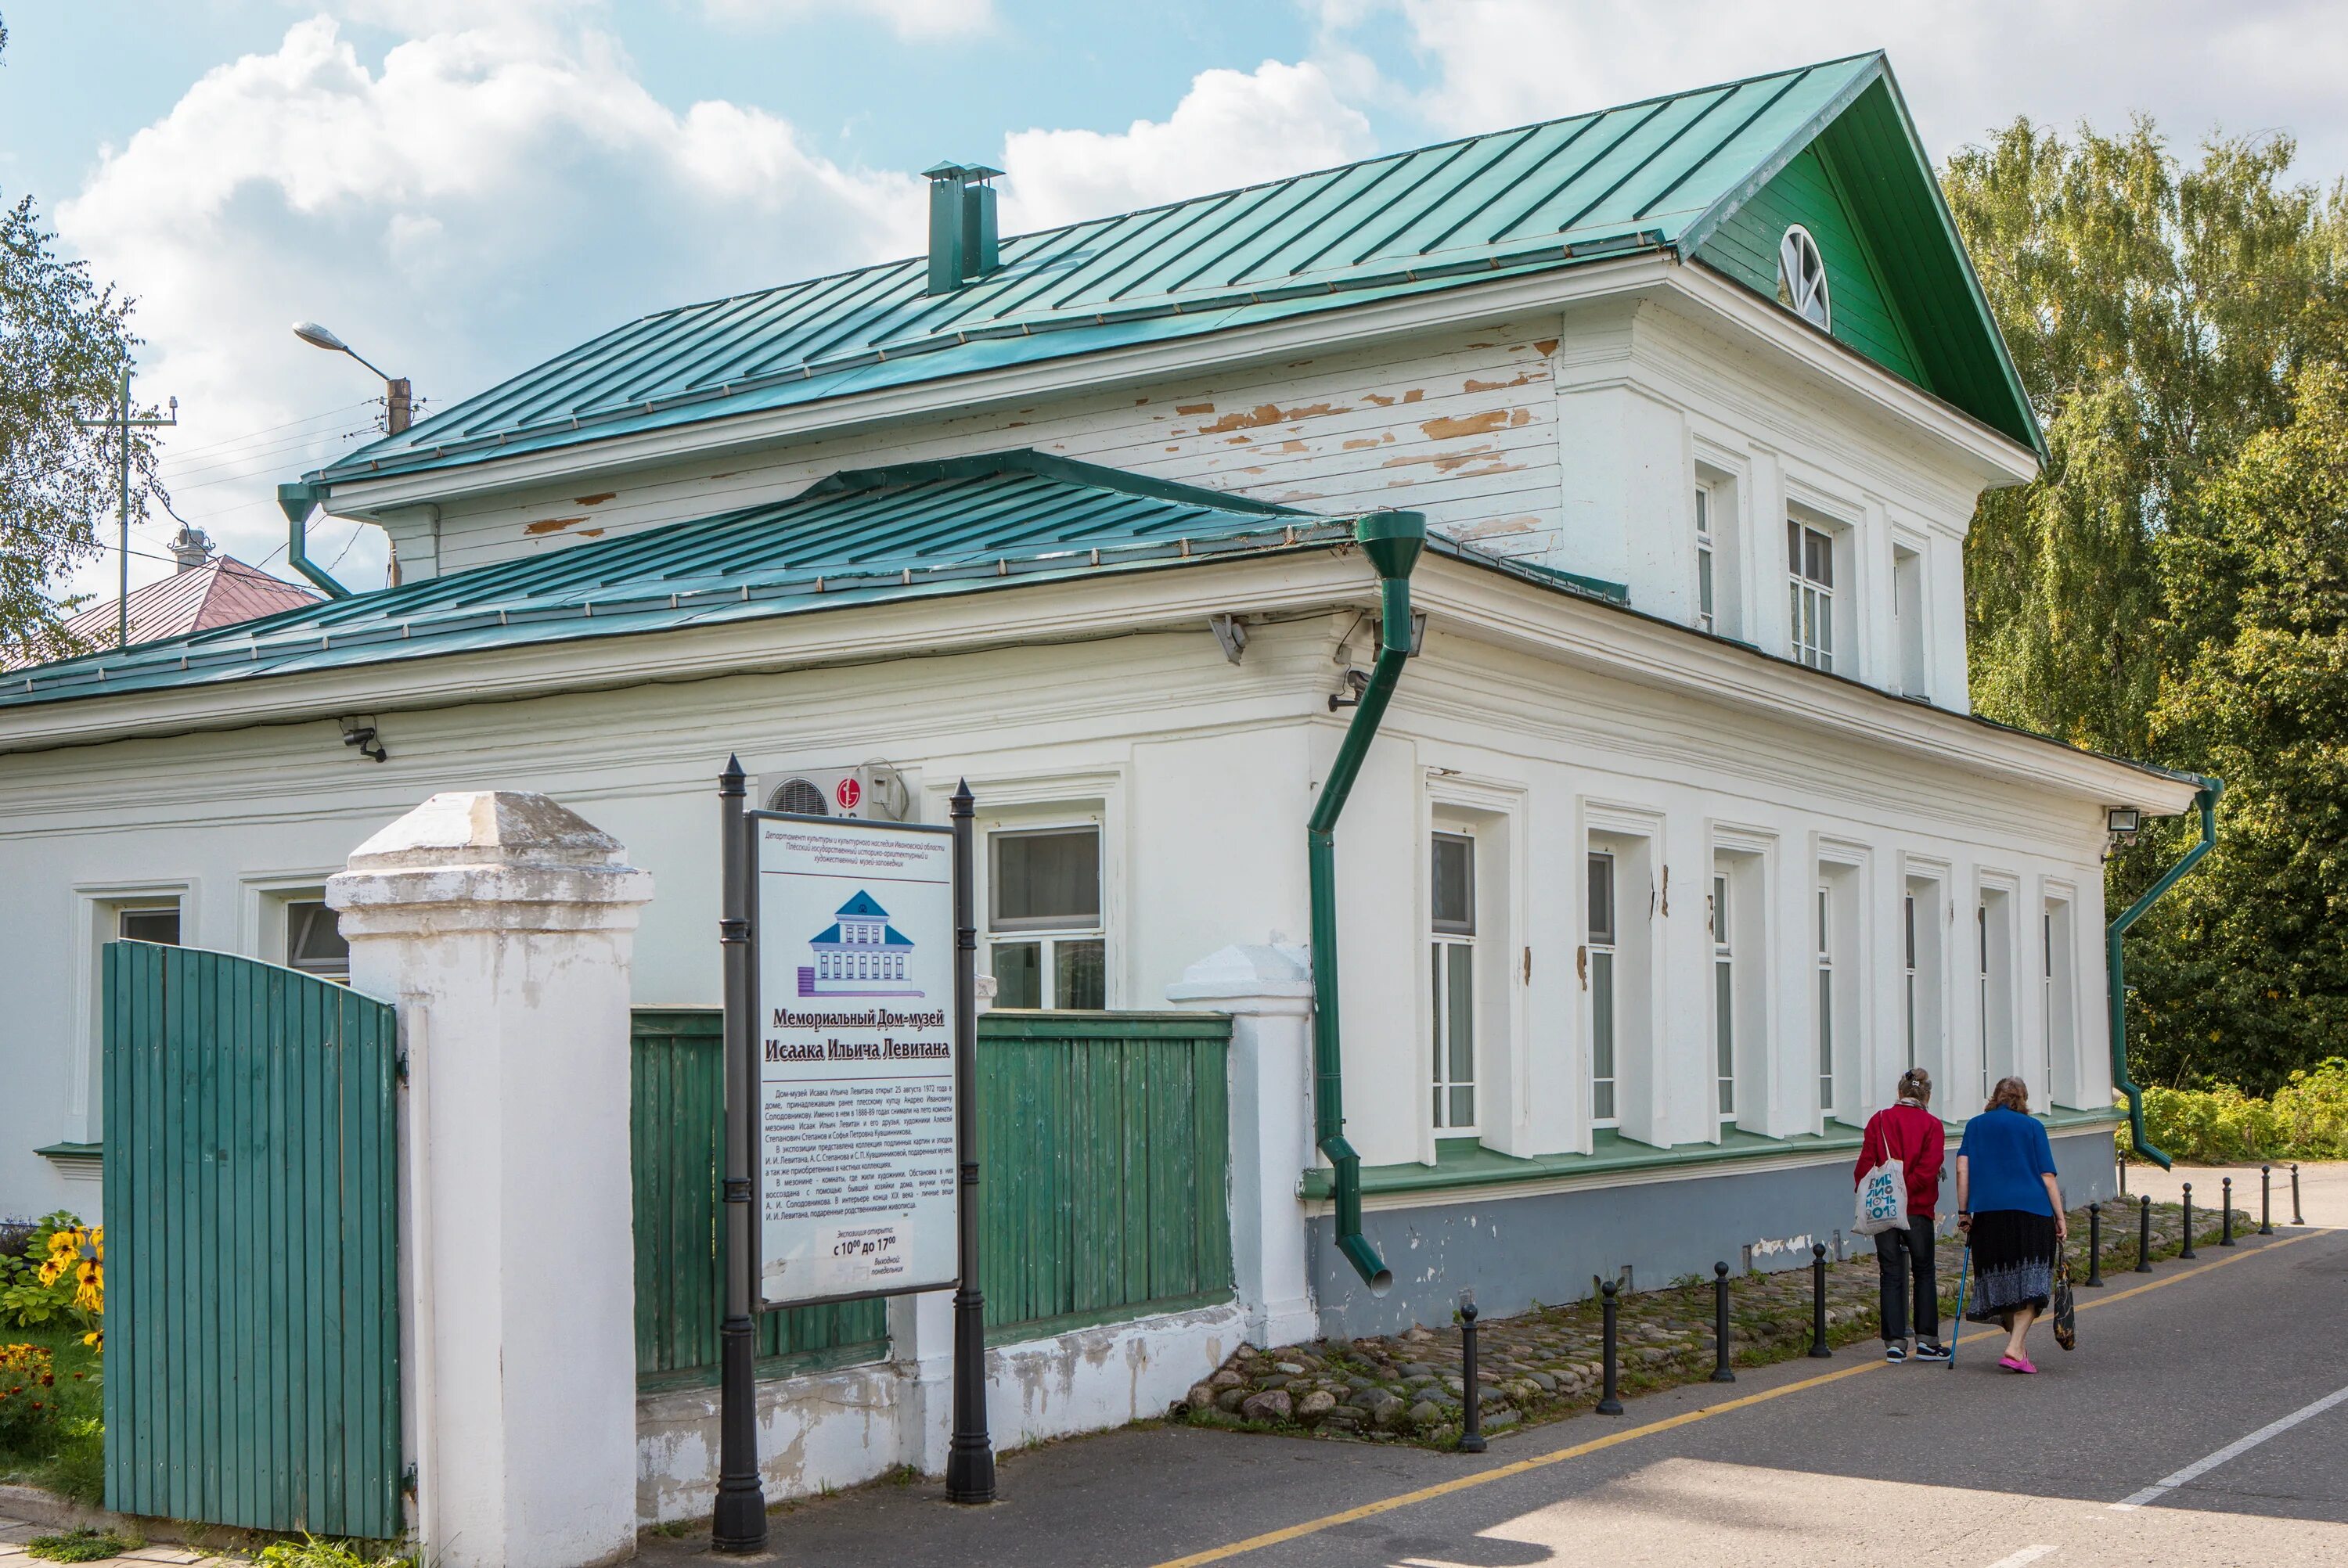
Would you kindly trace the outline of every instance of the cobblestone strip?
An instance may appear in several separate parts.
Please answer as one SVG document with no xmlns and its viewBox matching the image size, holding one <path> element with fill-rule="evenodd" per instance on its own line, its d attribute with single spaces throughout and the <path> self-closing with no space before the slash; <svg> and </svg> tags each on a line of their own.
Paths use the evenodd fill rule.
<svg viewBox="0 0 2348 1568">
<path fill-rule="evenodd" d="M 1455 1326 L 1415 1327 L 1398 1335 L 1317 1341 L 1270 1349 L 1244 1346 L 1171 1407 L 1170 1418 L 1198 1425 L 1447 1449 L 1457 1447 L 1464 1411 L 1459 1336 Z M 1478 1375 L 1483 1431 L 1491 1434 L 1581 1414 L 1597 1400 L 1601 1378 L 1600 1307 L 1596 1298 L 1480 1322 Z M 1622 1296 L 1618 1313 L 1619 1378 L 1624 1394 L 1644 1392 L 1708 1378 L 1715 1364 L 1713 1283 L 1704 1278 Z M 1812 1326 L 1812 1271 L 1802 1266 L 1731 1279 L 1732 1363 L 1746 1368 L 1782 1359 L 1807 1350 Z M 1858 1254 L 1828 1267 L 1828 1337 L 1834 1346 L 1879 1337 L 1878 1271 L 1870 1241 Z M 2107 1277 L 2135 1265 L 2137 1207 L 2131 1201 L 2106 1207 L 2102 1268 Z M 2178 1253 L 2181 1214 L 2177 1205 L 2154 1204 L 2153 1258 Z M 2087 1217 L 2084 1207 L 2069 1216 L 2075 1284 L 2085 1279 Z M 1959 1256 L 1952 1237 L 1943 1237 L 1941 1256 L 1943 1314 L 1952 1311 Z M 2209 1245 L 2220 1234 L 2220 1215 L 2197 1208 L 2197 1244 Z M 2237 1208 L 2236 1235 L 2248 1235 L 2256 1220 Z"/>
</svg>

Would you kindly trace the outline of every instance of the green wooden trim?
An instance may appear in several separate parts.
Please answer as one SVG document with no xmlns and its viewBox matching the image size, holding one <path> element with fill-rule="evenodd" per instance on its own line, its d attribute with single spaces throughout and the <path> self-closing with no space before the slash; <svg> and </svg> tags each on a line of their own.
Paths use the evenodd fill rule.
<svg viewBox="0 0 2348 1568">
<path fill-rule="evenodd" d="M 1725 1165 L 1789 1156 L 1857 1153 L 1863 1140 L 1864 1126 L 1834 1121 L 1825 1133 L 1776 1138 L 1741 1131 L 1725 1132 L 1720 1143 L 1685 1143 L 1664 1148 L 1636 1143 L 1611 1128 L 1594 1133 L 1592 1153 L 1518 1157 L 1490 1150 L 1473 1138 L 1437 1140 L 1437 1163 L 1407 1163 L 1362 1168 L 1364 1194 L 1407 1194 L 1518 1184 L 1570 1176 L 1623 1175 L 1663 1169 Z M 2115 1123 L 2120 1119 L 2116 1111 L 2078 1111 L 2064 1108 L 2038 1118 L 2053 1133 Z M 1305 1201 L 1325 1201 L 1332 1195 L 1334 1172 L 1322 1166 L 1304 1171 L 1299 1193 Z M 1962 1122 L 1945 1123 L 1952 1136 L 1962 1132 Z"/>
<path fill-rule="evenodd" d="M 1229 1040 L 1231 1033 L 1231 1015 L 1199 1011 L 1129 1011 L 993 1009 L 979 1017 L 979 1034 L 982 1044 L 1002 1040 L 1065 1040 L 1099 1039 Z"/>
<path fill-rule="evenodd" d="M 989 1326 L 984 1340 L 989 1348 L 1045 1339 L 1069 1332 L 1222 1305 L 1236 1299 L 1234 1291 L 1224 1287 L 1090 1311 L 1068 1313 L 1057 1317 Z"/>
<path fill-rule="evenodd" d="M 82 1143 L 62 1142 L 35 1149 L 34 1153 L 37 1155 L 63 1163 L 98 1161 L 102 1159 L 104 1149 L 103 1143 Z"/>
</svg>

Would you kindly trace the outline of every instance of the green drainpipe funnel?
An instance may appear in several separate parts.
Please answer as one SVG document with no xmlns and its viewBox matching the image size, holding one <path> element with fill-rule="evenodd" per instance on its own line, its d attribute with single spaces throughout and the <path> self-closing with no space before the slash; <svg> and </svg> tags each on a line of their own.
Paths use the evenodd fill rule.
<svg viewBox="0 0 2348 1568">
<path fill-rule="evenodd" d="M 2209 852 L 2215 842 L 2215 805 L 2223 787 L 2222 780 L 2204 777 L 2195 799 L 2201 827 L 2201 838 L 2124 913 L 2111 923 L 2107 931 L 2107 966 L 2109 1035 L 2114 1085 L 2128 1102 L 2131 1141 L 2139 1156 L 2167 1170 L 2173 1164 L 2170 1155 L 2147 1143 L 2144 1123 L 2141 1088 L 2130 1076 L 2127 1053 L 2123 938 L 2127 930 Z"/>
<path fill-rule="evenodd" d="M 1409 576 L 1424 548 L 1426 528 L 1423 514 L 1410 510 L 1367 514 L 1356 522 L 1355 538 L 1381 579 L 1381 633 L 1378 657 L 1307 824 L 1311 914 L 1311 955 L 1314 998 L 1315 1143 L 1335 1169 L 1336 1246 L 1376 1296 L 1391 1290 L 1393 1276 L 1362 1232 L 1359 1156 L 1343 1134 L 1343 1083 L 1338 981 L 1334 831 L 1410 651 L 1412 640 Z"/>
<path fill-rule="evenodd" d="M 327 494 L 324 487 L 296 482 L 278 485 L 277 501 L 289 521 L 288 561 L 294 568 L 333 599 L 349 598 L 351 591 L 309 559 L 306 549 L 306 521 Z"/>
</svg>

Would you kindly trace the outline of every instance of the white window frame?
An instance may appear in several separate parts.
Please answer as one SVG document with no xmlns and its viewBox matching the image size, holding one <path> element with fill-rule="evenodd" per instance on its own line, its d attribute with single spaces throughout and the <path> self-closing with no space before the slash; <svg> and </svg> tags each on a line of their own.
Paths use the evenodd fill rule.
<svg viewBox="0 0 2348 1568">
<path fill-rule="evenodd" d="M 1115 972 L 1109 941 L 1108 845 L 1102 814 L 1094 810 L 1081 815 L 1020 816 L 989 822 L 983 830 L 975 858 L 983 863 L 984 973 L 991 977 L 996 974 L 995 957 L 999 948 L 1033 944 L 1038 947 L 1038 1010 L 1066 1010 L 1057 1000 L 1056 983 L 1059 948 L 1062 943 L 1097 941 L 1101 946 L 1103 1008 L 1114 1006 L 1110 994 Z M 1096 837 L 1097 919 L 1089 924 L 998 926 L 995 909 L 995 842 L 1000 838 L 1032 837 L 1090 830 Z"/>
<path fill-rule="evenodd" d="M 1716 633 L 1718 619 L 1718 584 L 1713 514 L 1715 502 L 1715 487 L 1711 482 L 1699 478 L 1693 488 L 1696 574 L 1696 625 L 1705 633 Z"/>
<path fill-rule="evenodd" d="M 1430 897 L 1427 928 L 1430 988 L 1429 1126 L 1438 1137 L 1480 1137 L 1482 1106 L 1478 1070 L 1480 1005 L 1478 953 L 1481 889 L 1478 835 L 1472 825 L 1448 823 L 1433 828 L 1426 838 Z M 1437 841 L 1464 842 L 1468 854 L 1468 919 L 1463 924 L 1440 922 L 1432 912 L 1432 859 Z M 1462 962 L 1466 967 L 1468 1009 L 1465 1077 L 1456 1071 L 1460 1053 L 1451 1003 L 1453 976 Z M 1457 1120 L 1457 1097 L 1464 1091 L 1469 1113 L 1465 1121 Z"/>
<path fill-rule="evenodd" d="M 2042 979 L 2045 1082 L 2043 1104 L 2072 1104 L 2078 1097 L 2083 1064 L 2080 1055 L 2077 898 L 2075 887 L 2049 880 L 2042 890 L 2041 907 L 2044 974 Z"/>
<path fill-rule="evenodd" d="M 1622 1047 L 1620 1022 L 1622 1005 L 1617 962 L 1621 937 L 1622 906 L 1618 856 L 1611 849 L 1591 848 L 1585 855 L 1585 939 L 1591 1048 L 1588 1060 L 1591 1128 L 1619 1128 L 1621 1123 Z M 1602 865 L 1607 905 L 1605 924 L 1601 927 L 1587 900 L 1593 899 Z"/>
<path fill-rule="evenodd" d="M 74 886 L 74 971 L 82 980 L 74 989 L 72 1039 L 79 1043 L 80 1058 L 68 1080 L 63 1143 L 98 1143 L 103 1137 L 102 1071 L 103 995 L 102 954 L 104 943 L 116 938 L 121 910 L 177 905 L 180 914 L 180 946 L 191 948 L 200 942 L 201 883 L 194 877 L 89 882 Z"/>
<path fill-rule="evenodd" d="M 1978 1008 L 1977 1034 L 1982 1096 L 1984 1102 L 1994 1081 L 2009 1074 L 2023 1076 L 2019 1033 L 2015 1025 L 2019 1001 L 2016 926 L 2020 890 L 2017 877 L 1991 872 L 1977 878 L 1974 903 Z M 2033 1092 L 2044 1104 L 2045 1084 L 2033 1083 Z"/>
<path fill-rule="evenodd" d="M 1902 918 L 1901 934 L 1903 1012 L 1907 1070 L 1919 1067 L 1920 1007 L 1919 938 L 1917 932 L 1917 894 L 1913 878 L 1904 879 L 1901 890 Z"/>
<path fill-rule="evenodd" d="M 1830 672 L 1834 671 L 1837 650 L 1836 601 L 1837 559 L 1839 543 L 1838 529 L 1789 511 L 1787 518 L 1789 610 L 1788 636 L 1793 657 L 1805 666 Z M 1809 543 L 1815 538 L 1824 548 L 1825 577 L 1813 577 L 1808 567 Z"/>
<path fill-rule="evenodd" d="M 1735 1125 L 1739 1114 L 1737 1017 L 1740 999 L 1734 944 L 1737 932 L 1727 917 L 1735 876 L 1734 865 L 1724 867 L 1721 857 L 1715 855 L 1706 896 L 1707 927 L 1713 955 L 1711 996 L 1714 1109 L 1719 1124 Z"/>
<path fill-rule="evenodd" d="M 1823 876 L 1815 883 L 1816 984 L 1814 1032 L 1817 1054 L 1815 1077 L 1818 1087 L 1818 1108 L 1823 1120 L 1831 1120 L 1837 1108 L 1835 1039 L 1834 1035 L 1835 993 L 1834 891 Z"/>
<path fill-rule="evenodd" d="M 1896 674 L 1896 689 L 1904 696 L 1929 697 L 1931 693 L 1931 648 L 1928 613 L 1930 554 L 1928 541 L 1895 530 L 1892 544 L 1890 574 L 1892 662 Z"/>
</svg>

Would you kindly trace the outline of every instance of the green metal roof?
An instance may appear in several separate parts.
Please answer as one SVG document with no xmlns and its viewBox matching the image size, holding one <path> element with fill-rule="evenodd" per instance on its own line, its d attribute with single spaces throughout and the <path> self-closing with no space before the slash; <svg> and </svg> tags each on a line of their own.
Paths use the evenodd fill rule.
<svg viewBox="0 0 2348 1568">
<path fill-rule="evenodd" d="M 1890 116 L 1852 141 L 1853 174 L 1877 209 L 1905 225 L 1893 259 L 1940 294 L 1949 332 L 1973 339 L 1943 358 L 1991 362 L 2005 373 L 1942 376 L 1928 365 L 1930 387 L 1994 427 L 2034 445 L 2037 433 L 1880 54 L 1869 54 L 1468 138 L 1264 184 L 1002 241 L 1002 269 L 949 295 L 928 294 L 925 258 L 912 258 L 654 314 L 618 328 L 311 476 L 330 483 L 439 467 L 791 405 L 1007 365 L 1179 338 L 1651 249 L 1694 257 L 1725 220 L 1870 90 Z"/>
<path fill-rule="evenodd" d="M 832 475 L 790 498 L 318 604 L 226 628 L 13 671 L 0 684 L 0 707 L 224 682 L 564 641 L 675 630 L 1097 574 L 1336 545 L 1351 540 L 1351 522 L 1023 450 Z M 1514 562 L 1505 569 L 1570 591 L 1625 602 L 1623 588 Z"/>
</svg>

